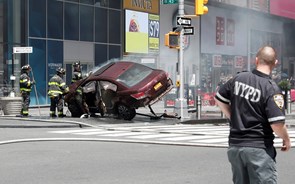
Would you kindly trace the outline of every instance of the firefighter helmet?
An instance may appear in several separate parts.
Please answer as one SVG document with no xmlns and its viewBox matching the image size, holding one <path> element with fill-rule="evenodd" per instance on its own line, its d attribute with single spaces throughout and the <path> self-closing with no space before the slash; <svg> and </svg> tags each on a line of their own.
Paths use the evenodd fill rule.
<svg viewBox="0 0 295 184">
<path fill-rule="evenodd" d="M 31 68 L 29 64 L 22 66 L 21 70 L 30 70 Z"/>
<path fill-rule="evenodd" d="M 63 76 L 66 72 L 66 70 L 64 68 L 60 67 L 59 66 L 56 70 L 57 73 L 59 74 L 63 74 Z"/>
<path fill-rule="evenodd" d="M 80 67 L 80 60 L 79 62 L 75 62 L 73 63 L 73 67 Z"/>
</svg>

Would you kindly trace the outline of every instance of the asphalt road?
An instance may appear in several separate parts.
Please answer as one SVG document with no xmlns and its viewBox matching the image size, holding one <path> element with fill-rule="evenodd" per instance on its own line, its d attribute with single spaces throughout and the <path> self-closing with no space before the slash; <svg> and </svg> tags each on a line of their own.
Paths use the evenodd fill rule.
<svg viewBox="0 0 295 184">
<path fill-rule="evenodd" d="M 226 152 L 226 148 L 187 146 L 166 145 L 137 143 L 105 142 L 94 140 L 81 141 L 75 140 L 61 141 L 55 138 L 59 137 L 82 138 L 79 135 L 57 134 L 48 133 L 54 131 L 59 131 L 65 129 L 82 130 L 78 127 L 64 128 L 53 126 L 44 128 L 0 128 L 0 137 L 1 141 L 8 141 L 5 144 L 0 144 L 0 183 L 45 184 L 98 184 L 174 184 L 188 184 L 192 183 L 209 184 L 226 184 L 231 183 L 231 175 L 230 166 L 227 160 Z M 284 153 L 278 151 L 277 162 L 278 160 L 279 184 L 289 183 L 293 183 L 293 169 L 295 166 L 293 148 L 290 152 Z M 9 141 L 20 139 L 24 140 L 29 138 L 31 140 L 11 143 Z"/>
<path fill-rule="evenodd" d="M 0 169 L 1 183 L 44 184 L 117 184 L 190 184 L 194 183 L 207 184 L 226 184 L 231 183 L 231 175 L 230 166 L 227 161 L 226 152 L 226 148 L 187 147 L 189 146 L 168 146 L 160 145 L 101 142 L 77 141 L 70 141 L 44 142 L 28 142 L 22 143 L 1 145 Z M 288 153 L 279 153 L 278 157 L 279 183 L 293 183 L 294 154 L 294 150 Z"/>
</svg>

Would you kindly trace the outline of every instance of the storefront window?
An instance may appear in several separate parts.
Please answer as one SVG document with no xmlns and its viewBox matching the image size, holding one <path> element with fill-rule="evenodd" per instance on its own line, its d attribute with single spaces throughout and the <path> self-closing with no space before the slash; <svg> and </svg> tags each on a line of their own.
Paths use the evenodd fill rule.
<svg viewBox="0 0 295 184">
<path fill-rule="evenodd" d="M 107 45 L 100 44 L 96 44 L 95 47 L 95 66 L 98 66 L 102 64 L 108 60 L 107 55 Z"/>
<path fill-rule="evenodd" d="M 109 59 L 118 58 L 120 58 L 121 54 L 121 46 L 111 45 L 109 45 Z"/>
<path fill-rule="evenodd" d="M 29 63 L 32 67 L 32 71 L 34 71 L 34 77 L 36 81 L 36 87 L 38 94 L 38 99 L 40 104 L 46 104 L 47 92 L 46 88 L 47 86 L 46 77 L 46 73 L 47 69 L 45 64 L 43 63 L 46 63 L 46 42 L 45 40 L 37 39 L 30 39 L 29 41 L 29 45 L 33 47 L 33 53 L 35 54 L 29 54 Z M 31 98 L 31 104 L 37 104 L 36 100 L 35 98 Z M 34 90 L 32 90 L 32 96 L 36 96 Z"/>
</svg>

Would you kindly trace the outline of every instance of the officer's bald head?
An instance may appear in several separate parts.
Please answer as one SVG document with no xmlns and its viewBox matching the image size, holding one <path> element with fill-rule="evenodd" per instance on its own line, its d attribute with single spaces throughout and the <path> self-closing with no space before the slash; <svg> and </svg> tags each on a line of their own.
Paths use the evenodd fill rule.
<svg viewBox="0 0 295 184">
<path fill-rule="evenodd" d="M 268 65 L 270 66 L 274 66 L 276 63 L 277 58 L 275 50 L 271 47 L 269 46 L 265 46 L 259 49 L 257 54 L 256 57 L 259 63 L 258 64 Z"/>
</svg>

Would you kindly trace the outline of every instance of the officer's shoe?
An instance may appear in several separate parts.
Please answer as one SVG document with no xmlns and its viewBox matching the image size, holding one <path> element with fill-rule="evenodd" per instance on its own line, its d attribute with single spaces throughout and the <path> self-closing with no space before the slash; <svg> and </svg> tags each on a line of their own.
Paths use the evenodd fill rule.
<svg viewBox="0 0 295 184">
<path fill-rule="evenodd" d="M 58 117 L 54 114 L 50 114 L 50 117 L 53 118 Z"/>
<path fill-rule="evenodd" d="M 66 117 L 66 115 L 65 114 L 61 114 L 57 116 L 60 118 Z"/>
</svg>

